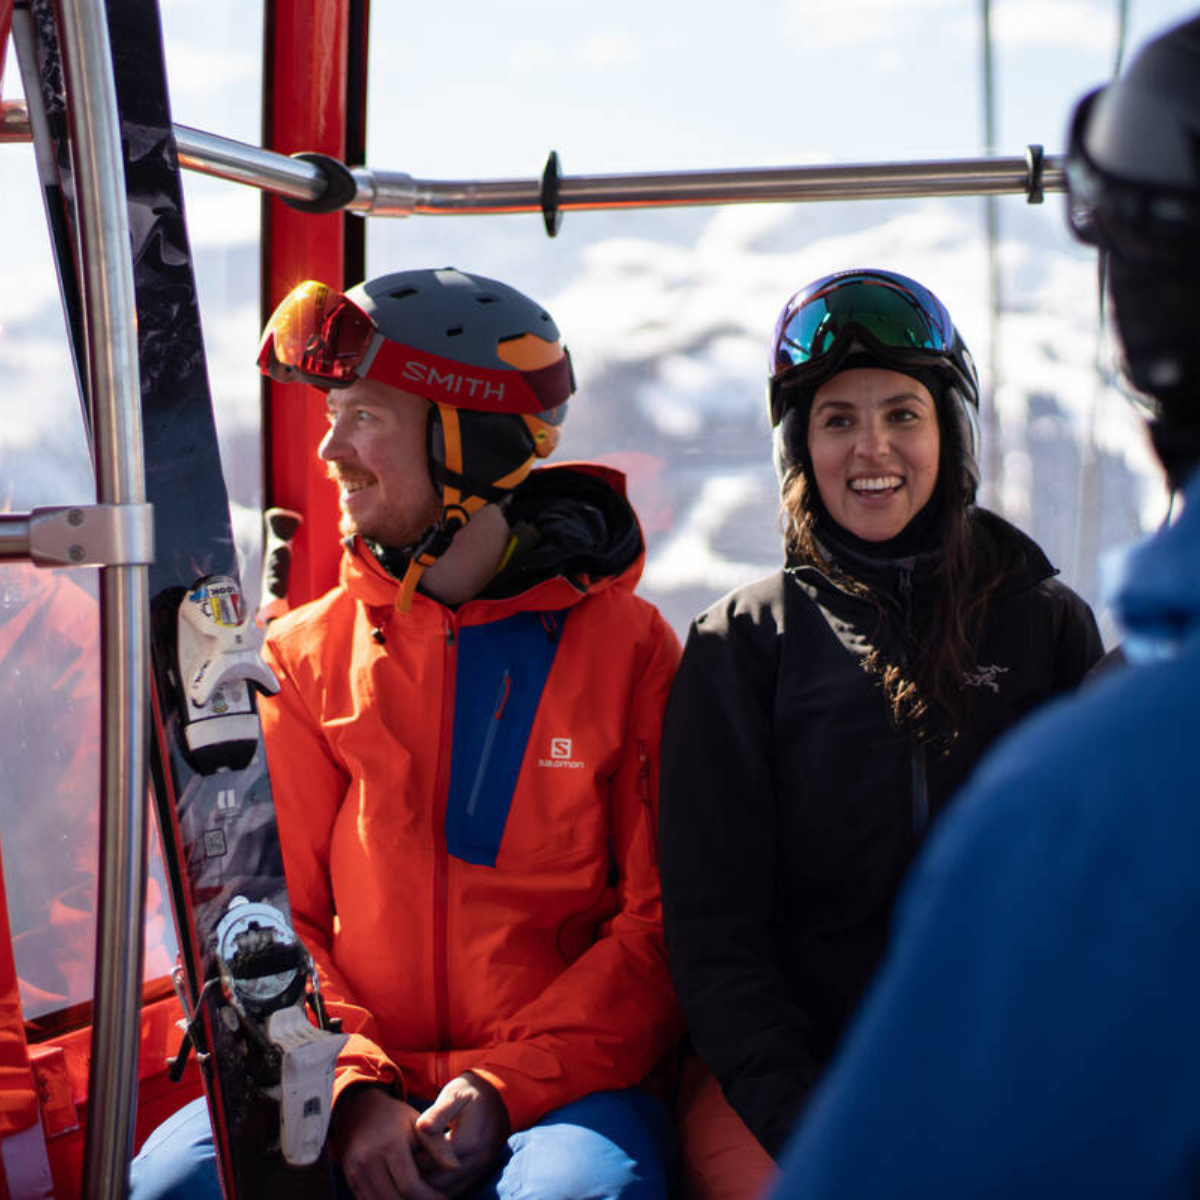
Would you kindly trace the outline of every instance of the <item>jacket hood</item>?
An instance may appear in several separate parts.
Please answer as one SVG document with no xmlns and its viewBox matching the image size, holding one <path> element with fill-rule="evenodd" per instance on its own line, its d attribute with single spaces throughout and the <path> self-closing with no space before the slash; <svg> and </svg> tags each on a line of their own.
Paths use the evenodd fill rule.
<svg viewBox="0 0 1200 1200">
<path fill-rule="evenodd" d="M 645 545 L 636 516 L 625 495 L 625 475 L 613 469 L 587 464 L 573 464 L 534 471 L 514 492 L 507 510 L 507 517 L 518 538 L 517 552 L 482 594 L 487 597 L 514 595 L 546 579 L 562 576 L 583 590 L 591 590 L 606 580 L 614 580 L 636 569 L 629 582 L 632 587 L 640 577 Z"/>
<path fill-rule="evenodd" d="M 1109 602 L 1126 635 L 1124 647 L 1130 660 L 1143 661 L 1173 657 L 1184 643 L 1200 635 L 1200 473 L 1196 473 L 1183 492 L 1185 505 L 1178 519 L 1143 542 L 1117 555 L 1110 569 L 1116 578 L 1109 591 Z"/>
<path fill-rule="evenodd" d="M 555 610 L 568 607 L 586 595 L 614 585 L 633 591 L 640 577 L 644 559 L 644 541 L 637 518 L 625 495 L 625 477 L 620 471 L 595 464 L 577 463 L 536 469 L 512 494 L 505 512 L 517 541 L 510 559 L 478 597 L 460 606 L 460 610 L 483 604 L 492 612 L 496 608 Z M 400 581 L 388 573 L 359 537 L 348 542 L 341 566 L 341 585 L 370 608 L 391 610 Z M 442 608 L 441 603 L 418 590 L 413 608 Z"/>
</svg>

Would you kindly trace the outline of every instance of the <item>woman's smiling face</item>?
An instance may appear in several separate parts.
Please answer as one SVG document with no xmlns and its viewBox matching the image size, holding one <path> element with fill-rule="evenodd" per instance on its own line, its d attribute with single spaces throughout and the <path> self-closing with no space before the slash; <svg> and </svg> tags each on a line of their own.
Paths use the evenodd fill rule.
<svg viewBox="0 0 1200 1200">
<path fill-rule="evenodd" d="M 885 541 L 899 534 L 931 498 L 937 481 L 940 455 L 940 433 L 934 400 L 924 384 L 900 372 L 879 368 L 854 368 L 834 375 L 816 390 L 809 415 L 808 447 L 819 494 L 830 516 L 847 531 L 867 541 Z"/>
</svg>

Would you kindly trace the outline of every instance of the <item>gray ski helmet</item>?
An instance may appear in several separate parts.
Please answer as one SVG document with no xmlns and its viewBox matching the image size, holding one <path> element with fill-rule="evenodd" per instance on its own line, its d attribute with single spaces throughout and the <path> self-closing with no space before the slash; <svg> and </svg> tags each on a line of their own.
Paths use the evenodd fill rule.
<svg viewBox="0 0 1200 1200">
<path fill-rule="evenodd" d="M 282 382 L 304 382 L 326 389 L 344 388 L 358 379 L 373 379 L 426 398 L 432 405 L 430 468 L 446 509 L 461 510 L 468 495 L 475 499 L 464 515 L 520 484 L 537 457 L 545 457 L 556 447 L 574 381 L 569 355 L 549 314 L 527 296 L 504 284 L 450 268 L 399 272 L 368 281 L 343 294 L 315 280 L 300 284 L 278 305 L 264 332 L 258 358 L 261 371 Z"/>
<path fill-rule="evenodd" d="M 777 320 L 769 358 L 768 407 L 774 434 L 775 461 L 781 476 L 790 467 L 807 463 L 807 417 L 815 390 L 840 371 L 860 367 L 879 367 L 907 374 L 925 384 L 935 401 L 950 448 L 959 460 L 962 483 L 968 502 L 973 500 L 980 478 L 977 460 L 979 385 L 973 358 L 941 301 L 924 285 L 897 272 L 877 269 L 852 269 L 821 277 L 797 291 L 788 301 Z"/>
<path fill-rule="evenodd" d="M 351 289 L 346 297 L 366 314 L 384 337 L 373 362 L 365 365 L 365 373 L 427 398 L 435 407 L 430 436 L 430 467 L 447 509 L 462 504 L 466 495 L 493 502 L 523 480 L 537 457 L 545 457 L 556 447 L 574 381 L 569 354 L 549 313 L 524 294 L 503 283 L 450 268 L 435 270 L 410 270 L 382 276 Z"/>
<path fill-rule="evenodd" d="M 1123 368 L 1151 419 L 1150 434 L 1174 487 L 1200 464 L 1200 339 L 1196 332 L 1196 315 L 1200 310 L 1200 16 L 1175 27 L 1142 47 L 1119 80 L 1084 97 L 1076 108 L 1070 130 L 1066 172 L 1068 221 L 1077 238 L 1108 252 L 1107 277 L 1123 353 Z"/>
<path fill-rule="evenodd" d="M 297 286 L 277 307 L 265 328 L 257 358 L 261 371 L 282 382 L 305 382 L 329 391 L 369 378 L 429 400 L 428 455 L 430 472 L 441 501 L 440 517 L 413 551 L 398 607 L 406 611 L 421 572 L 447 549 L 455 532 L 487 503 L 500 500 L 526 478 L 535 460 L 555 450 L 574 382 L 569 355 L 549 314 L 531 299 L 510 286 L 451 268 L 402 271 L 368 281 L 343 294 L 311 279 Z"/>
</svg>

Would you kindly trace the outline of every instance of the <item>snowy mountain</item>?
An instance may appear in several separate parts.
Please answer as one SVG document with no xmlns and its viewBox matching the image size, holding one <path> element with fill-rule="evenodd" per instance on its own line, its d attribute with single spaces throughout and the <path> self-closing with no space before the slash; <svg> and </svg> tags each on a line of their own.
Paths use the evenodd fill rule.
<svg viewBox="0 0 1200 1200">
<path fill-rule="evenodd" d="M 822 274 L 850 266 L 886 266 L 920 278 L 942 296 L 985 373 L 989 358 L 985 253 L 980 202 L 730 208 L 710 214 L 687 245 L 626 237 L 597 240 L 582 253 L 577 276 L 549 303 L 573 348 L 582 388 L 569 424 L 566 452 L 596 455 L 626 466 L 651 545 L 643 588 L 679 628 L 692 613 L 732 586 L 774 569 L 780 559 L 777 502 L 764 399 L 767 343 L 779 308 L 796 287 Z M 1006 289 L 999 341 L 1002 375 L 996 397 L 1001 479 L 985 481 L 984 501 L 1030 530 L 1077 588 L 1098 600 L 1097 551 L 1128 541 L 1161 518 L 1164 493 L 1130 407 L 1097 373 L 1099 345 L 1094 261 L 1064 246 L 1058 208 L 1028 213 L 1017 207 L 1004 213 L 1011 230 L 1001 249 Z"/>
<path fill-rule="evenodd" d="M 794 289 L 823 273 L 851 266 L 885 266 L 920 278 L 943 298 L 986 376 L 991 355 L 981 200 L 829 204 L 572 215 L 556 243 L 512 218 L 377 223 L 371 230 L 372 271 L 449 263 L 512 281 L 546 302 L 571 347 L 579 383 L 559 457 L 601 459 L 625 470 L 648 537 L 644 590 L 682 633 L 692 615 L 731 587 L 774 569 L 780 558 L 776 487 L 764 401 L 766 349 L 777 312 Z M 1094 260 L 1065 240 L 1059 203 L 1038 210 L 1013 199 L 1002 210 L 1003 315 L 998 343 L 1002 372 L 996 396 L 998 455 L 980 454 L 1001 466 L 1001 479 L 985 479 L 984 500 L 1033 533 L 1073 585 L 1096 602 L 1098 550 L 1127 542 L 1160 519 L 1166 499 L 1131 408 L 1096 371 L 1100 354 Z M 56 297 L 47 286 L 0 298 L 0 367 L 8 384 L 3 458 L 6 501 L 12 510 L 89 498 L 91 486 Z M 230 245 L 196 237 L 197 267 L 227 475 L 245 548 L 248 582 L 256 577 L 258 509 L 256 246 L 248 242 Z"/>
</svg>

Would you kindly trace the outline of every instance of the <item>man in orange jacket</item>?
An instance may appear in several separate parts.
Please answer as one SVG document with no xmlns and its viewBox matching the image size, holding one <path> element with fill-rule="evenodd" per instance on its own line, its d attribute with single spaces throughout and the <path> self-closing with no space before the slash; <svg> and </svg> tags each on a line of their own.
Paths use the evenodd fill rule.
<svg viewBox="0 0 1200 1200">
<path fill-rule="evenodd" d="M 636 1087 L 680 1035 L 663 947 L 656 851 L 657 761 L 661 715 L 680 647 L 655 607 L 633 595 L 645 548 L 618 474 L 591 465 L 530 470 L 556 446 L 574 378 L 553 320 L 529 298 L 502 284 L 451 269 L 398 272 L 341 294 L 305 283 L 280 304 L 264 336 L 259 365 L 275 377 L 325 389 L 330 426 L 319 450 L 339 488 L 345 551 L 338 588 L 271 624 L 265 655 L 283 685 L 262 711 L 295 927 L 317 961 L 327 1002 L 351 1037 L 339 1060 L 332 1125 L 334 1150 L 355 1197 L 526 1196 L 665 1196 L 669 1131 L 664 1110 Z M 134 1169 L 134 1197 L 200 1193 L 195 1174 L 150 1187 L 146 1152 Z"/>
</svg>

